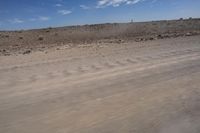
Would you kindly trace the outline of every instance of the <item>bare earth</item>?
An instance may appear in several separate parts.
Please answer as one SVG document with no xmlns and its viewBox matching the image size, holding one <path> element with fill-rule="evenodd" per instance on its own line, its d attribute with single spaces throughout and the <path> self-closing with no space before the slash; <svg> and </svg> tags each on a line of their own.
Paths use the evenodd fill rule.
<svg viewBox="0 0 200 133">
<path fill-rule="evenodd" d="M 90 44 L 73 47 L 60 46 L 58 50 L 51 48 L 45 52 L 37 51 L 29 54 L 14 56 L 0 56 L 0 133 L 200 133 L 200 35 L 195 36 L 171 38 L 167 39 L 139 42 L 117 43 L 94 45 Z"/>
<path fill-rule="evenodd" d="M 22 54 L 27 54 L 38 51 L 43 51 L 47 52 L 49 48 L 55 48 L 66 47 L 70 48 L 75 47 L 78 45 L 86 45 L 91 44 L 95 45 L 97 44 L 99 45 L 107 43 L 111 43 L 118 44 L 132 42 L 140 42 L 160 39 L 181 37 L 182 36 L 187 36 L 200 35 L 200 18 L 191 19 L 169 20 L 158 21 L 146 22 L 124 23 L 115 23 L 99 24 L 78 26 L 74 26 L 53 28 L 49 27 L 50 28 L 29 30 L 23 31 L 24 30 L 18 31 L 0 31 L 0 56 L 6 56 Z"/>
</svg>

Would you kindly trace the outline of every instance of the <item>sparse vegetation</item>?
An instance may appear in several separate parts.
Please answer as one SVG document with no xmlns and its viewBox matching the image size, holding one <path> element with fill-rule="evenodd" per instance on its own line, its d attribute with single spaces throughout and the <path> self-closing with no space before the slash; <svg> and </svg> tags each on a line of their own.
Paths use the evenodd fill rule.
<svg viewBox="0 0 200 133">
<path fill-rule="evenodd" d="M 46 48 L 50 47 L 68 45 L 71 47 L 77 46 L 77 44 L 85 44 L 102 42 L 109 43 L 121 43 L 126 42 L 130 40 L 134 40 L 138 42 L 158 39 L 171 38 L 182 36 L 187 36 L 196 35 L 200 34 L 200 19 L 185 19 L 181 21 L 174 20 L 172 21 L 159 21 L 135 23 L 113 23 L 90 25 L 78 26 L 74 26 L 55 28 L 48 28 L 44 29 L 36 30 L 23 31 L 23 33 L 8 31 L 10 32 L 0 32 L 1 36 L 0 37 L 0 45 L 4 48 L 10 51 L 19 51 L 25 47 L 32 48 L 36 48 L 45 46 Z M 14 40 L 17 39 L 18 41 Z"/>
<path fill-rule="evenodd" d="M 38 39 L 40 41 L 44 40 L 44 37 L 43 36 L 39 36 Z"/>
<path fill-rule="evenodd" d="M 18 38 L 21 40 L 24 38 L 21 36 Z"/>
<path fill-rule="evenodd" d="M 7 38 L 11 37 L 8 35 L 3 36 L 6 38 Z"/>
<path fill-rule="evenodd" d="M 24 31 L 22 30 L 18 31 L 16 32 L 18 33 L 22 33 Z"/>
<path fill-rule="evenodd" d="M 24 54 L 30 54 L 31 52 L 31 50 L 26 50 L 26 51 L 22 53 Z"/>
</svg>

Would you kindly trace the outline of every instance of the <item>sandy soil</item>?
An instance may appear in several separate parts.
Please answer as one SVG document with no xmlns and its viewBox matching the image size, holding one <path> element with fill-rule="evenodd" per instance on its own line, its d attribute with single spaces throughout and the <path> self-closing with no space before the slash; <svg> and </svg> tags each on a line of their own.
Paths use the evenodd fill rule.
<svg viewBox="0 0 200 133">
<path fill-rule="evenodd" d="M 192 36 L 153 40 L 152 41 L 113 43 L 104 43 L 98 44 L 94 43 L 82 44 L 77 44 L 76 47 L 69 47 L 65 45 L 49 48 L 44 51 L 35 51 L 28 54 L 12 54 L 9 56 L 0 56 L 0 133 L 200 133 L 200 127 L 200 35 Z"/>
</svg>

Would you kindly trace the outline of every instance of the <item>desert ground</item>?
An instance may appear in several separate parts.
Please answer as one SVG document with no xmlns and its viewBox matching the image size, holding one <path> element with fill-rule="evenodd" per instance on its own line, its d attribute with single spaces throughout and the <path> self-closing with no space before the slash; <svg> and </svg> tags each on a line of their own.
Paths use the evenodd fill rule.
<svg viewBox="0 0 200 133">
<path fill-rule="evenodd" d="M 68 27 L 21 31 L 0 31 L 0 38 L 0 133 L 200 133 L 200 19 L 192 19 L 184 20 L 179 20 L 121 24 L 112 24 L 92 25 Z"/>
</svg>

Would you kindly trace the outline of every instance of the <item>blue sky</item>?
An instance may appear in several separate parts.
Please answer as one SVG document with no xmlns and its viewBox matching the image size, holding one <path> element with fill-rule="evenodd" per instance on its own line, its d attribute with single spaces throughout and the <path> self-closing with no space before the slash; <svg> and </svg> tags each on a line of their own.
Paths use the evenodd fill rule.
<svg viewBox="0 0 200 133">
<path fill-rule="evenodd" d="M 0 0 L 0 30 L 32 29 L 35 28 L 52 27 L 73 25 L 92 24 L 98 23 L 117 22 L 130 22 L 132 18 L 135 21 L 146 21 L 155 20 L 172 19 L 193 17 L 197 18 L 200 17 L 200 0 Z"/>
</svg>

